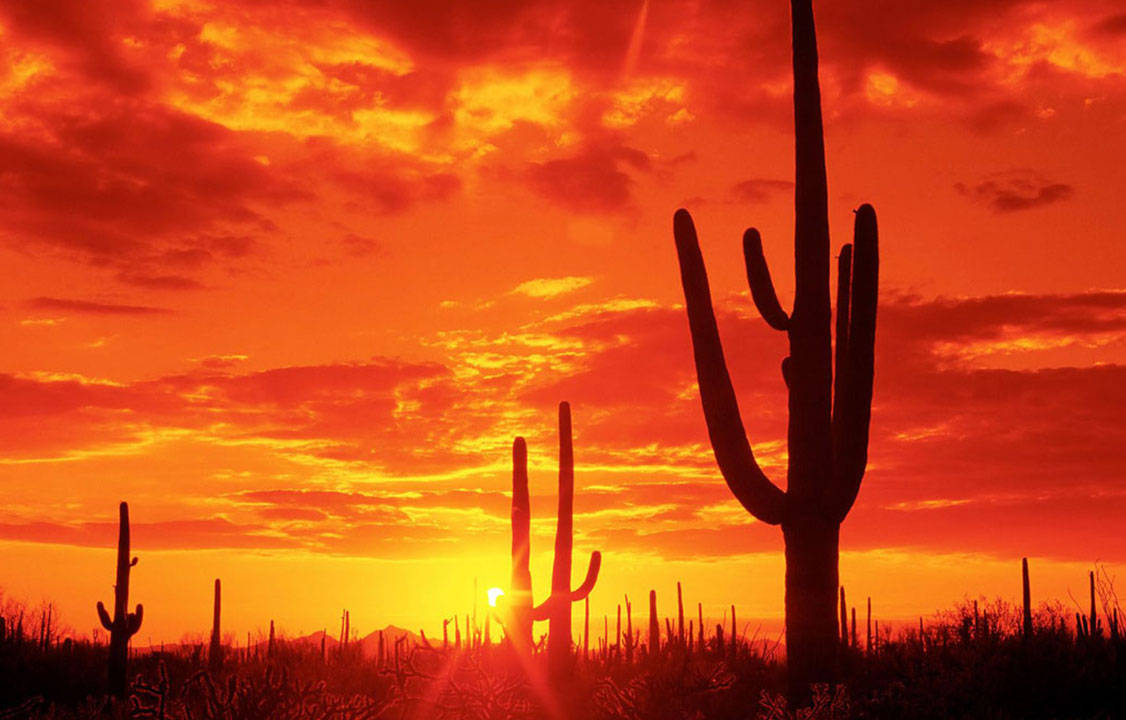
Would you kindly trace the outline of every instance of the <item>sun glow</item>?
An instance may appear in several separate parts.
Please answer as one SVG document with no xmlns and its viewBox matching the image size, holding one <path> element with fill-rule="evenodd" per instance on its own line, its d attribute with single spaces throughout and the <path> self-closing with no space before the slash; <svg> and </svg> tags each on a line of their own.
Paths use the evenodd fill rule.
<svg viewBox="0 0 1126 720">
<path fill-rule="evenodd" d="M 496 607 L 498 599 L 506 593 L 500 588 L 494 587 L 487 590 L 488 604 L 491 607 Z"/>
</svg>

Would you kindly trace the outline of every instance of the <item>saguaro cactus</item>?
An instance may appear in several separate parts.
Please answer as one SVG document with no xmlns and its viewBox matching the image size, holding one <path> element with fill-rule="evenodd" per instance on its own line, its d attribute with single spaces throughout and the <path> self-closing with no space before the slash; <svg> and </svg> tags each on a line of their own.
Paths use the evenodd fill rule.
<svg viewBox="0 0 1126 720">
<path fill-rule="evenodd" d="M 208 658 L 210 672 L 215 673 L 221 670 L 223 661 L 220 629 L 221 611 L 221 582 L 217 577 L 214 582 L 213 615 L 213 621 Z"/>
<path fill-rule="evenodd" d="M 532 621 L 549 620 L 548 647 L 549 674 L 556 680 L 564 678 L 569 674 L 572 644 L 571 621 L 571 603 L 585 601 L 596 583 L 601 563 L 601 552 L 592 552 L 584 582 L 576 590 L 571 590 L 573 539 L 574 465 L 570 405 L 564 401 L 559 407 L 559 458 L 558 505 L 551 593 L 543 603 L 533 608 L 529 556 L 530 507 L 528 489 L 526 444 L 522 438 L 516 438 L 513 448 L 513 488 L 511 517 L 512 537 L 512 636 L 516 649 L 532 648 Z"/>
<path fill-rule="evenodd" d="M 835 387 L 830 323 L 828 202 L 812 0 L 791 0 L 796 150 L 795 225 L 795 300 L 791 316 L 782 309 L 774 291 L 758 231 L 751 227 L 744 235 L 744 257 L 753 300 L 769 326 L 789 334 L 790 355 L 782 361 L 782 374 L 789 391 L 788 462 L 787 491 L 780 490 L 758 467 L 743 426 L 716 325 L 705 268 L 691 216 L 681 208 L 674 216 L 674 231 L 693 344 L 699 386 L 710 439 L 720 470 L 734 495 L 750 513 L 765 523 L 782 525 L 786 559 L 786 643 L 792 688 L 833 679 L 838 645 L 835 603 L 838 580 L 839 527 L 855 500 L 866 465 L 872 391 L 878 267 L 876 215 L 867 203 L 856 210 L 854 246 L 844 245 L 838 264 Z"/>
<path fill-rule="evenodd" d="M 130 558 L 130 532 L 128 506 L 126 502 L 121 502 L 119 508 L 119 531 L 114 592 L 114 612 L 112 620 L 101 600 L 96 605 L 98 616 L 104 628 L 110 632 L 110 640 L 108 666 L 108 690 L 113 695 L 123 699 L 126 695 L 126 674 L 129 640 L 140 628 L 143 616 L 143 606 L 138 603 L 134 613 L 127 612 L 130 570 L 139 560 L 135 557 Z"/>
</svg>

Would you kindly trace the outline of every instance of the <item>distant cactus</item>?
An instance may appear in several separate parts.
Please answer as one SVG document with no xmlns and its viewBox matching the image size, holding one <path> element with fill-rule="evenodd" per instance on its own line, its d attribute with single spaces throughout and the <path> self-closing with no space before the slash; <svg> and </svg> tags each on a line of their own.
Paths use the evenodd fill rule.
<svg viewBox="0 0 1126 720">
<path fill-rule="evenodd" d="M 683 648 L 685 642 L 685 632 L 684 609 L 681 584 L 678 580 L 677 585 L 678 624 L 677 638 L 679 643 Z"/>
<path fill-rule="evenodd" d="M 659 651 L 660 647 L 660 633 L 657 612 L 656 594 L 655 590 L 650 590 L 649 597 L 649 633 L 648 652 L 651 657 L 655 657 Z"/>
<path fill-rule="evenodd" d="M 635 640 L 632 625 L 632 606 L 627 594 L 624 597 L 626 608 L 626 657 L 627 663 L 632 663 L 635 644 Z"/>
<path fill-rule="evenodd" d="M 1031 610 L 1031 598 L 1030 585 L 1029 566 L 1027 558 L 1022 558 L 1022 604 L 1023 608 L 1022 619 L 1022 632 L 1025 637 L 1031 636 L 1033 629 L 1033 624 Z"/>
<path fill-rule="evenodd" d="M 213 615 L 213 621 L 208 658 L 210 671 L 215 674 L 222 669 L 223 659 L 223 650 L 221 642 L 220 626 L 221 614 L 221 586 L 220 579 L 216 578 L 214 582 Z"/>
<path fill-rule="evenodd" d="M 1097 613 L 1095 585 L 1095 576 L 1094 571 L 1089 571 L 1090 607 L 1090 612 L 1088 620 L 1088 627 L 1089 635 L 1096 638 L 1100 637 L 1102 633 L 1102 628 L 1100 620 Z"/>
<path fill-rule="evenodd" d="M 126 502 L 121 502 L 119 508 L 119 531 L 114 592 L 114 612 L 112 620 L 102 602 L 97 603 L 97 612 L 102 625 L 110 634 L 110 641 L 108 665 L 108 691 L 120 699 L 126 697 L 126 678 L 129 640 L 140 628 L 143 617 L 143 605 L 137 604 L 134 613 L 127 612 L 130 570 L 139 560 L 135 557 L 130 558 L 130 532 L 128 506 Z"/>
<path fill-rule="evenodd" d="M 571 629 L 571 604 L 586 600 L 596 583 L 601 563 L 601 552 L 592 552 L 584 582 L 576 590 L 571 590 L 573 530 L 574 466 L 570 405 L 564 402 L 559 404 L 559 458 L 558 505 L 551 593 L 543 603 L 533 607 L 529 559 L 530 507 L 528 489 L 526 444 L 522 438 L 516 438 L 513 447 L 513 486 L 511 520 L 512 535 L 511 570 L 512 598 L 510 602 L 512 627 L 510 636 L 517 650 L 532 649 L 532 621 L 549 620 L 549 629 L 547 645 L 549 673 L 553 679 L 561 680 L 570 674 L 573 639 Z"/>
<path fill-rule="evenodd" d="M 795 298 L 792 315 L 787 315 L 776 297 L 758 231 L 752 228 L 744 233 L 744 254 L 752 298 L 768 325 L 789 335 L 790 355 L 782 361 L 782 375 L 789 390 L 788 489 L 782 492 L 760 469 L 747 439 L 719 337 L 705 269 L 692 219 L 683 208 L 674 215 L 674 230 L 702 403 L 716 462 L 733 494 L 751 514 L 767 524 L 781 524 L 785 543 L 786 571 L 786 642 L 791 693 L 805 693 L 811 683 L 833 681 L 839 642 L 835 603 L 838 585 L 839 526 L 855 501 L 866 466 L 872 389 L 878 267 L 876 214 L 870 205 L 861 205 L 855 214 L 855 247 L 846 244 L 840 254 L 838 275 L 835 374 L 829 285 L 830 255 L 827 184 L 812 0 L 791 0 L 796 150 Z"/>
</svg>

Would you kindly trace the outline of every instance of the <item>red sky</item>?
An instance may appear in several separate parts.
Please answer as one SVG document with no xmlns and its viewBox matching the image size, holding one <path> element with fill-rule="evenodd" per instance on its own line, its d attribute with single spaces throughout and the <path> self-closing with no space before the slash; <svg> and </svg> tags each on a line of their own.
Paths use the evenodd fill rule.
<svg viewBox="0 0 1126 720">
<path fill-rule="evenodd" d="M 276 619 L 292 633 L 331 627 L 346 606 L 362 632 L 389 622 L 430 628 L 472 602 L 472 588 L 506 583 L 510 441 L 525 434 L 532 462 L 534 587 L 545 590 L 554 522 L 555 404 L 574 405 L 577 465 L 576 552 L 605 552 L 594 612 L 654 587 L 667 599 L 677 579 L 712 613 L 735 601 L 746 618 L 781 615 L 781 533 L 751 520 L 729 494 L 712 461 L 697 396 L 671 232 L 671 212 L 684 205 L 694 212 L 721 312 L 720 324 L 755 453 L 779 480 L 785 468 L 784 340 L 755 315 L 744 282 L 739 237 L 748 224 L 759 226 L 784 304 L 792 291 L 792 155 L 787 4 L 780 2 L 439 2 L 119 0 L 0 2 L 0 249 L 5 281 L 0 289 L 0 539 L 5 557 L 0 584 L 10 597 L 57 601 L 66 624 L 83 634 L 95 625 L 93 603 L 111 594 L 116 502 L 130 500 L 138 556 L 133 582 L 150 638 L 171 640 L 207 628 L 211 578 L 223 577 L 229 626 L 238 633 Z M 842 579 L 856 598 L 870 593 L 888 618 L 929 612 L 969 595 L 1016 597 L 1017 557 L 1032 556 L 1036 594 L 1068 600 L 1095 561 L 1125 569 L 1126 355 L 1126 172 L 1126 13 L 1112 0 L 898 2 L 817 2 L 834 243 L 845 243 L 855 205 L 869 200 L 880 214 L 882 279 L 872 443 L 867 479 L 842 535 Z"/>
</svg>

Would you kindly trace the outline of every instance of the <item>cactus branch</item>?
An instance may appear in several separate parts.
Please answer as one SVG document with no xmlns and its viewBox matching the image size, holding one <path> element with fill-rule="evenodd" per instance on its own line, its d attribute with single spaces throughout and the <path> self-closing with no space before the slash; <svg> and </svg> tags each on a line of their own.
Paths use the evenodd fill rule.
<svg viewBox="0 0 1126 720">
<path fill-rule="evenodd" d="M 754 302 L 764 320 L 773 328 L 780 331 L 785 331 L 789 324 L 789 318 L 778 301 L 769 270 L 763 251 L 761 237 L 757 229 L 751 227 L 745 231 L 743 238 L 744 257 L 748 281 Z"/>
<path fill-rule="evenodd" d="M 856 211 L 854 227 L 854 248 L 846 366 L 843 376 L 838 375 L 838 383 L 844 386 L 838 392 L 840 411 L 834 411 L 834 434 L 836 442 L 834 467 L 837 517 L 844 519 L 855 500 L 866 468 L 874 374 L 874 353 L 878 282 L 878 232 L 876 214 L 871 205 L 864 204 Z"/>
<path fill-rule="evenodd" d="M 717 463 L 731 491 L 749 512 L 760 520 L 769 524 L 779 524 L 784 517 L 785 495 L 766 476 L 757 464 L 746 435 L 726 364 L 711 301 L 706 272 L 692 219 L 686 210 L 679 209 L 674 216 L 674 232 L 693 343 L 698 382 L 709 435 Z"/>
</svg>

